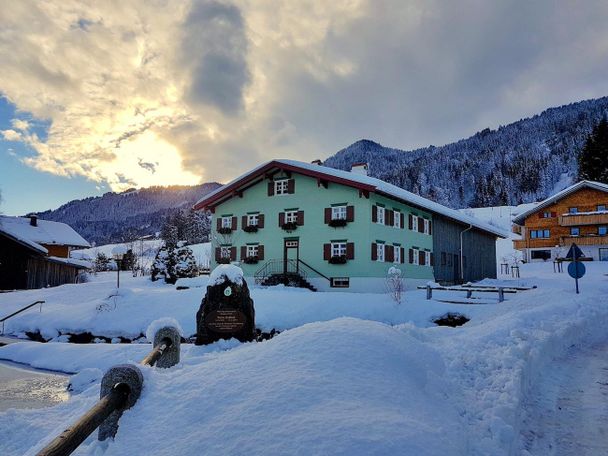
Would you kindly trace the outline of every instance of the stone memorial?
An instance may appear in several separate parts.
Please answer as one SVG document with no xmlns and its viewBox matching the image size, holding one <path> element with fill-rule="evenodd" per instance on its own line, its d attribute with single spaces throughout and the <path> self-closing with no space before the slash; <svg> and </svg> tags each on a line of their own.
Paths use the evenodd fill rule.
<svg viewBox="0 0 608 456">
<path fill-rule="evenodd" d="M 211 274 L 207 290 L 196 316 L 196 345 L 209 344 L 221 339 L 228 339 L 235 338 L 242 342 L 252 341 L 256 336 L 254 303 L 250 296 L 248 287 L 241 269 L 233 265 L 218 265 Z"/>
</svg>

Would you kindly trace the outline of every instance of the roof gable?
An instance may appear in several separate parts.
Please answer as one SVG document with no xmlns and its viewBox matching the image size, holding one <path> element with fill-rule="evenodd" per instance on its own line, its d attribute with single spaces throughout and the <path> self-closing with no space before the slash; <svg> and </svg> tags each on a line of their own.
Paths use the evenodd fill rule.
<svg viewBox="0 0 608 456">
<path fill-rule="evenodd" d="M 213 209 L 224 201 L 238 194 L 249 186 L 251 182 L 280 170 L 297 173 L 356 188 L 362 191 L 373 192 L 431 212 L 490 233 L 496 236 L 505 238 L 509 236 L 501 230 L 477 219 L 432 201 L 376 178 L 318 165 L 293 160 L 277 159 L 262 164 L 225 185 L 208 194 L 194 205 L 194 209 Z"/>
<path fill-rule="evenodd" d="M 46 252 L 46 249 L 40 244 L 51 245 L 62 245 L 78 247 L 90 247 L 90 244 L 68 225 L 63 223 L 37 219 L 37 226 L 31 226 L 29 218 L 20 217 L 0 216 L 0 231 L 15 239 L 32 247 L 42 252 Z"/>
<path fill-rule="evenodd" d="M 547 207 L 568 196 L 584 188 L 589 188 L 608 193 L 608 184 L 592 181 L 583 180 L 576 183 L 540 202 L 530 209 L 520 214 L 512 220 L 513 222 L 519 225 L 524 225 L 526 218 L 534 214 L 540 210 Z"/>
</svg>

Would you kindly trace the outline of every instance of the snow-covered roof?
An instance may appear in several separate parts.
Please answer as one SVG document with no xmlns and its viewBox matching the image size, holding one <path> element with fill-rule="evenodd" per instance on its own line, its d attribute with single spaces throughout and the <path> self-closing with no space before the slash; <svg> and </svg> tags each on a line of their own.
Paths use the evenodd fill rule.
<svg viewBox="0 0 608 456">
<path fill-rule="evenodd" d="M 608 184 L 593 181 L 583 180 L 559 192 L 540 202 L 527 211 L 523 212 L 513 219 L 513 222 L 519 225 L 523 225 L 527 217 L 546 207 L 547 207 L 555 203 L 561 199 L 583 188 L 590 188 L 608 193 Z"/>
<path fill-rule="evenodd" d="M 84 260 L 71 258 L 65 258 L 53 256 L 46 257 L 48 261 L 49 261 L 61 264 L 72 266 L 79 269 L 88 269 L 92 268 L 92 263 Z"/>
<path fill-rule="evenodd" d="M 266 162 L 206 195 L 194 205 L 195 209 L 200 209 L 212 205 L 221 199 L 231 196 L 239 187 L 243 183 L 273 168 L 280 168 L 304 174 L 323 177 L 335 182 L 388 196 L 468 225 L 506 239 L 509 235 L 500 229 L 482 221 L 405 190 L 382 180 L 361 174 L 294 160 L 282 159 L 277 159 Z"/>
<path fill-rule="evenodd" d="M 90 244 L 84 239 L 72 228 L 68 225 L 63 223 L 37 219 L 37 226 L 30 225 L 30 218 L 5 216 L 0 216 L 0 232 L 4 233 L 18 241 L 34 249 L 43 253 L 48 253 L 48 250 L 41 245 L 62 245 L 78 247 L 90 247 Z"/>
</svg>

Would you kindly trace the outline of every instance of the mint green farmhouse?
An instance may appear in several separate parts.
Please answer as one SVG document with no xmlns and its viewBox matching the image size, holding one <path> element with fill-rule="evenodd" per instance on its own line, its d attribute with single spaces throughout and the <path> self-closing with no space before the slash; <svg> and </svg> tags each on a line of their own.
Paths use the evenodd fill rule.
<svg viewBox="0 0 608 456">
<path fill-rule="evenodd" d="M 238 263 L 249 280 L 264 284 L 286 283 L 320 290 L 347 289 L 354 291 L 384 291 L 388 269 L 394 266 L 401 270 L 407 289 L 434 280 L 451 283 L 496 276 L 495 242 L 503 233 L 489 225 L 380 180 L 367 176 L 367 164 L 355 164 L 350 172 L 292 160 L 273 160 L 259 166 L 206 196 L 195 205 L 195 209 L 208 209 L 213 213 L 212 234 L 214 253 L 212 267 L 220 263 Z"/>
</svg>

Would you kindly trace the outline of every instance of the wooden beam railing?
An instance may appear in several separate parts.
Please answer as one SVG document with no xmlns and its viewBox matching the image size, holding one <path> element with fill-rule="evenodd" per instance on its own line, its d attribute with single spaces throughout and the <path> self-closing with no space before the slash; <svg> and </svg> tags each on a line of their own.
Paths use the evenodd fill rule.
<svg viewBox="0 0 608 456">
<path fill-rule="evenodd" d="M 115 436 L 118 429 L 118 422 L 124 410 L 131 408 L 137 401 L 140 396 L 143 386 L 143 376 L 139 367 L 131 364 L 113 366 L 103 376 L 100 389 L 100 400 L 88 411 L 40 451 L 36 456 L 68 456 L 90 435 L 99 427 L 98 440 L 102 441 Z M 164 368 L 170 367 L 178 363 L 180 358 L 180 351 L 181 335 L 176 328 L 167 326 L 159 329 L 154 336 L 153 349 L 139 364 Z"/>
<path fill-rule="evenodd" d="M 1 334 L 3 335 L 4 334 L 5 326 L 5 321 L 9 319 L 14 316 L 15 316 L 36 305 L 40 304 L 40 313 L 42 310 L 42 304 L 46 302 L 43 300 L 39 300 L 20 309 L 15 312 L 0 319 L 0 321 L 2 324 Z"/>
</svg>

